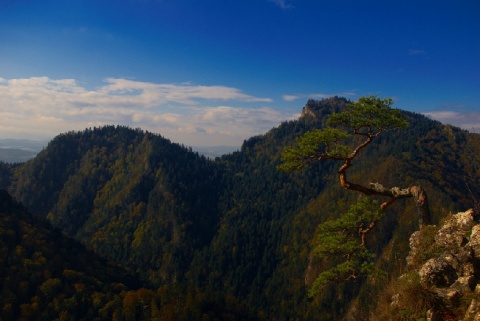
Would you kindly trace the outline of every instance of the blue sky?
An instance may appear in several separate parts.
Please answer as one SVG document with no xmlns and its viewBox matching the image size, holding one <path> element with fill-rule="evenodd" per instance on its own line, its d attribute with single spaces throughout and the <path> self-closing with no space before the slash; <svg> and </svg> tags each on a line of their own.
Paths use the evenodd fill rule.
<svg viewBox="0 0 480 321">
<path fill-rule="evenodd" d="M 50 139 L 62 132 L 109 124 L 123 124 L 159 133 L 175 142 L 196 146 L 221 145 L 239 146 L 245 138 L 264 133 L 284 120 L 295 119 L 309 98 L 319 99 L 336 95 L 353 100 L 368 94 L 394 98 L 394 107 L 425 114 L 446 123 L 480 131 L 480 3 L 476 0 L 438 1 L 390 1 L 232 0 L 103 0 L 99 1 L 83 0 L 0 0 L 0 138 Z"/>
</svg>

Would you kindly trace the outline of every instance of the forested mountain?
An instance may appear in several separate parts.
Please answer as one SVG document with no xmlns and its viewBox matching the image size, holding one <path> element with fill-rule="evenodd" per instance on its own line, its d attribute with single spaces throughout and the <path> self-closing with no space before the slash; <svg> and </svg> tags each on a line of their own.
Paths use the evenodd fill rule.
<svg viewBox="0 0 480 321">
<path fill-rule="evenodd" d="M 104 310 L 105 314 L 113 314 L 113 301 L 120 300 L 121 307 L 121 292 L 127 290 L 128 286 L 136 288 L 139 283 L 124 270 L 93 253 L 88 251 L 79 243 L 62 235 L 60 231 L 52 228 L 47 221 L 33 217 L 5 191 L 0 190 L 0 274 L 2 278 L 1 288 L 2 320 L 29 319 L 54 319 L 61 316 L 78 319 L 91 319 L 102 314 L 98 308 L 111 304 L 111 311 Z"/>
<path fill-rule="evenodd" d="M 211 160 L 155 134 L 118 126 L 109 126 L 61 134 L 33 159 L 23 164 L 0 164 L 0 187 L 6 189 L 36 217 L 46 219 L 56 228 L 105 259 L 113 261 L 136 275 L 140 284 L 154 296 L 156 310 L 169 311 L 179 319 L 242 320 L 251 319 L 288 320 L 335 320 L 345 314 L 352 300 L 365 311 L 375 308 L 371 299 L 380 289 L 374 283 L 361 280 L 327 288 L 321 295 L 310 300 L 306 294 L 310 280 L 326 263 L 311 259 L 311 245 L 318 224 L 342 212 L 358 199 L 358 195 L 339 187 L 336 162 L 324 162 L 297 173 L 287 175 L 277 170 L 282 149 L 308 130 L 324 127 L 327 116 L 344 108 L 349 101 L 337 97 L 320 101 L 309 100 L 299 120 L 283 123 L 265 134 L 247 139 L 239 151 Z M 386 133 L 369 146 L 356 160 L 349 174 L 352 181 L 381 183 L 388 186 L 422 185 L 428 193 L 435 223 L 451 212 L 472 207 L 475 190 L 468 187 L 478 183 L 470 164 L 472 142 L 479 141 L 479 136 L 436 122 L 414 113 L 403 112 L 411 125 L 408 129 Z M 414 204 L 406 200 L 398 202 L 389 209 L 369 245 L 378 256 L 378 269 L 393 279 L 403 268 L 408 249 L 408 237 L 419 226 Z"/>
<path fill-rule="evenodd" d="M 4 190 L 0 190 L 0 307 L 0 320 L 132 320 L 180 320 L 205 319 L 205 316 L 213 316 L 212 319 L 223 320 L 238 316 L 243 320 L 257 320 L 250 315 L 247 308 L 238 304 L 233 300 L 223 300 L 223 298 L 206 298 L 193 291 L 185 291 L 176 286 L 154 288 L 150 286 L 142 287 L 140 279 L 111 261 L 107 260 L 88 250 L 78 242 L 63 235 L 60 230 L 52 228 L 46 220 L 33 217 Z M 185 300 L 186 296 L 196 299 Z"/>
</svg>

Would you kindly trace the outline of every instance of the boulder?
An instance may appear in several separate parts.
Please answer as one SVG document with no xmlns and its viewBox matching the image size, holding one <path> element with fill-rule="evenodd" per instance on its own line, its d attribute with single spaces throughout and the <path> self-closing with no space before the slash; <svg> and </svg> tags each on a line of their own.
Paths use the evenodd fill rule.
<svg viewBox="0 0 480 321">
<path fill-rule="evenodd" d="M 451 248 L 460 247 L 464 245 L 468 242 L 467 234 L 472 228 L 474 224 L 473 210 L 469 210 L 467 211 L 458 213 L 454 215 L 440 228 L 435 237 L 435 240 L 439 246 L 446 248 Z"/>
<path fill-rule="evenodd" d="M 443 257 L 429 259 L 424 265 L 423 265 L 419 272 L 420 278 L 422 283 L 438 287 L 444 287 L 452 285 L 458 278 L 458 274 L 450 262 Z"/>
</svg>

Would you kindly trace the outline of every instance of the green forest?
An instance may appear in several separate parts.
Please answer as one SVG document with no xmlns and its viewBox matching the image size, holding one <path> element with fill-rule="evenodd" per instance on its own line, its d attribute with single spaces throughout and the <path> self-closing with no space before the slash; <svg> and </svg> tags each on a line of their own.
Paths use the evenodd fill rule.
<svg viewBox="0 0 480 321">
<path fill-rule="evenodd" d="M 35 158 L 20 164 L 0 163 L 0 320 L 340 320 L 355 305 L 364 316 L 373 312 L 386 284 L 405 272 L 410 236 L 418 227 L 419 218 L 414 202 L 401 198 L 388 208 L 369 237 L 366 245 L 371 253 L 371 273 L 349 282 L 329 284 L 312 296 L 309 292 L 313 281 L 333 263 L 313 255 L 314 245 L 322 231 L 319 225 L 346 212 L 359 201 L 359 194 L 340 187 L 337 162 L 316 162 L 298 171 L 286 172 L 278 170 L 285 148 L 294 144 L 304 133 L 328 127 L 328 117 L 344 110 L 350 102 L 343 98 L 308 100 L 298 120 L 285 122 L 266 133 L 246 140 L 239 151 L 212 160 L 156 134 L 123 126 L 105 126 L 59 134 Z M 409 127 L 383 132 L 356 156 L 349 171 L 349 179 L 364 184 L 379 182 L 387 186 L 406 187 L 419 184 L 427 191 L 432 219 L 434 225 L 452 213 L 478 207 L 480 184 L 479 152 L 480 135 L 434 121 L 422 115 L 399 110 Z"/>
</svg>

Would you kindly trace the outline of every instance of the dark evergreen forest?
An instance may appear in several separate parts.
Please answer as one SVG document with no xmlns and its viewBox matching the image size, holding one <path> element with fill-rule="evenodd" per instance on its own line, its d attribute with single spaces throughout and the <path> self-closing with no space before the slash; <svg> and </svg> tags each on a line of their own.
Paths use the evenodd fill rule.
<svg viewBox="0 0 480 321">
<path fill-rule="evenodd" d="M 336 320 L 346 313 L 352 301 L 359 302 L 364 310 L 374 309 L 371 298 L 381 292 L 383 285 L 404 270 L 410 234 L 418 228 L 415 205 L 407 200 L 398 201 L 390 208 L 367 245 L 377 254 L 377 270 L 383 281 L 377 283 L 362 279 L 329 287 L 311 300 L 307 296 L 309 282 L 327 263 L 311 259 L 311 244 L 320 223 L 339 214 L 357 201 L 358 195 L 338 186 L 337 163 L 323 162 L 297 173 L 286 174 L 277 170 L 282 149 L 306 131 L 323 127 L 327 116 L 344 108 L 348 100 L 336 97 L 318 101 L 308 100 L 300 119 L 283 123 L 265 134 L 247 139 L 239 151 L 212 160 L 156 134 L 120 126 L 108 126 L 61 134 L 33 159 L 23 164 L 0 164 L 0 222 L 1 248 L 1 320 Z M 419 114 L 403 112 L 410 125 L 408 129 L 385 133 L 357 158 L 349 174 L 352 180 L 366 183 L 377 182 L 390 186 L 420 185 L 427 190 L 434 222 L 438 222 L 449 213 L 473 207 L 478 185 L 478 168 L 472 168 L 473 146 L 478 146 L 479 135 L 433 121 Z"/>
</svg>

